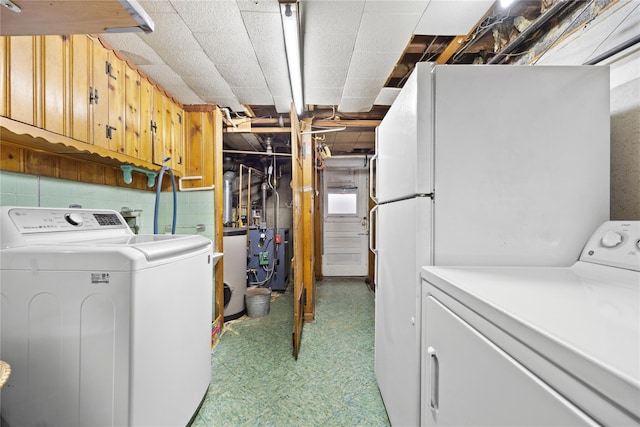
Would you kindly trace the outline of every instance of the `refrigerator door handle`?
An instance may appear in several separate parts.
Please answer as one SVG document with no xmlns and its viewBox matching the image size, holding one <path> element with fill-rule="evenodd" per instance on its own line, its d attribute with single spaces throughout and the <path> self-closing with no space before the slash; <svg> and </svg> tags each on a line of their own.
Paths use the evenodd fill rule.
<svg viewBox="0 0 640 427">
<path fill-rule="evenodd" d="M 375 172 L 374 172 L 377 167 L 378 153 L 377 155 L 377 151 L 369 160 L 369 193 L 372 200 L 376 203 L 378 203 L 377 195 L 375 194 L 376 190 L 375 181 Z M 373 167 L 375 163 L 376 167 Z"/>
<path fill-rule="evenodd" d="M 374 254 L 374 278 L 373 276 L 374 289 L 377 290 L 377 284 L 378 262 L 378 251 L 374 244 L 374 235 L 377 228 L 377 210 L 380 205 L 376 205 L 370 210 L 369 217 L 369 247 L 370 251 Z"/>
<path fill-rule="evenodd" d="M 374 253 L 377 258 L 377 248 L 374 247 L 374 242 L 373 238 L 375 233 L 374 232 L 376 228 L 377 222 L 377 215 L 376 213 L 379 205 L 375 205 L 370 211 L 369 216 L 369 247 L 370 251 Z"/>
</svg>

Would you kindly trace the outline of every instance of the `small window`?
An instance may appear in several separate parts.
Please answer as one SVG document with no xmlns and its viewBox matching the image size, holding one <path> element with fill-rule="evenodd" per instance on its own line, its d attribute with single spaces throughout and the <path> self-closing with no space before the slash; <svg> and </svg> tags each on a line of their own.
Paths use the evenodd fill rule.
<svg viewBox="0 0 640 427">
<path fill-rule="evenodd" d="M 357 215 L 357 189 L 329 189 L 327 203 L 327 215 Z"/>
</svg>

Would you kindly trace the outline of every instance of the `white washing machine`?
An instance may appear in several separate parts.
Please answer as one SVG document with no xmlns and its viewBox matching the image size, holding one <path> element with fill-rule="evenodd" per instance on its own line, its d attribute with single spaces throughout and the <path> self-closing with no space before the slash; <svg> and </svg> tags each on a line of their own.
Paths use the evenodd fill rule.
<svg viewBox="0 0 640 427">
<path fill-rule="evenodd" d="M 2 390 L 0 416 L 8 426 L 185 426 L 197 410 L 208 388 L 211 372 L 210 358 L 213 266 L 221 255 L 213 252 L 211 241 L 201 236 L 155 235 L 134 235 L 119 213 L 108 210 L 62 209 L 3 207 L 1 211 L 0 262 L 1 323 L 0 358 L 12 365 L 12 374 Z"/>
<path fill-rule="evenodd" d="M 422 425 L 640 425 L 640 222 L 605 222 L 590 238 L 576 264 L 567 268 L 423 267 L 423 310 L 421 413 Z"/>
</svg>

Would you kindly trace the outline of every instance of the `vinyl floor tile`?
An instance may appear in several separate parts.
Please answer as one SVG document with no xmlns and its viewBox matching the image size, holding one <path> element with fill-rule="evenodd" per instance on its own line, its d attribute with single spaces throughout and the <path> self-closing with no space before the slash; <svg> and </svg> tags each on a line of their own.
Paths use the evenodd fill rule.
<svg viewBox="0 0 640 427">
<path fill-rule="evenodd" d="M 293 295 L 291 286 L 283 293 L 274 293 L 267 316 L 260 318 L 243 317 L 227 324 L 224 332 L 212 356 L 212 376 L 208 394 L 190 427 L 291 426 L 325 426 L 329 427 L 352 426 L 390 426 L 375 379 L 374 370 L 374 295 L 361 279 L 330 279 L 317 283 L 316 320 L 304 324 L 301 347 L 298 360 L 293 359 L 291 336 L 293 325 Z"/>
</svg>

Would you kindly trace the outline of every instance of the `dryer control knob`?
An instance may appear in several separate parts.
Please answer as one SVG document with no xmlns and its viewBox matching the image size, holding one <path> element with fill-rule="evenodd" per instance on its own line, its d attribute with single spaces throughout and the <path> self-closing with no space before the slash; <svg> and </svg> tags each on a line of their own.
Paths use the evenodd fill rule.
<svg viewBox="0 0 640 427">
<path fill-rule="evenodd" d="M 70 224 L 75 226 L 79 226 L 83 224 L 83 219 L 81 215 L 77 213 L 69 213 L 65 214 L 65 220 Z"/>
<path fill-rule="evenodd" d="M 623 240 L 622 235 L 617 232 L 613 231 L 609 231 L 602 237 L 601 241 L 601 244 L 605 247 L 609 248 L 613 248 L 619 245 L 622 241 Z"/>
</svg>

